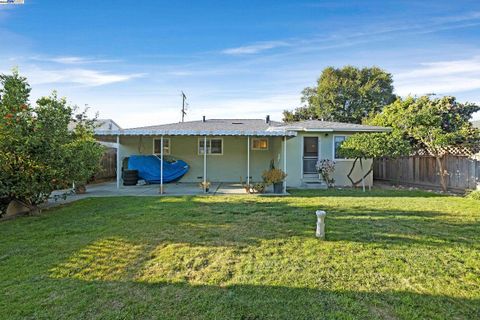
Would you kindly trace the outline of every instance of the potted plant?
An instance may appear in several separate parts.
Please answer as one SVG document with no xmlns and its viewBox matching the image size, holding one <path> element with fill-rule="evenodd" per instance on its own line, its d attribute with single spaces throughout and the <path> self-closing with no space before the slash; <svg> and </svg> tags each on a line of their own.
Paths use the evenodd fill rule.
<svg viewBox="0 0 480 320">
<path fill-rule="evenodd" d="M 202 181 L 199 185 L 200 188 L 206 193 L 210 192 L 209 191 L 209 190 L 211 183 L 210 181 Z"/>
<path fill-rule="evenodd" d="M 272 184 L 274 189 L 274 193 L 278 194 L 283 192 L 283 182 L 285 179 L 287 175 L 280 169 L 273 168 L 264 172 L 262 175 L 264 182 L 268 185 Z"/>
<path fill-rule="evenodd" d="M 327 159 L 322 159 L 324 160 L 319 160 L 316 164 L 316 169 L 319 175 L 319 179 L 322 179 L 327 185 L 327 187 L 331 187 L 333 186 L 335 181 L 332 177 L 334 173 L 335 169 L 335 162 L 331 160 Z"/>
</svg>

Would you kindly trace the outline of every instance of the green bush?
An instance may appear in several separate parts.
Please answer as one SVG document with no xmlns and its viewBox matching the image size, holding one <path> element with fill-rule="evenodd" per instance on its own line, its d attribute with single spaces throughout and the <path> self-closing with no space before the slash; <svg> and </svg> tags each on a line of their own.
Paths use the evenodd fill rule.
<svg viewBox="0 0 480 320">
<path fill-rule="evenodd" d="M 2 204 L 7 203 L 11 200 L 16 199 L 28 205 L 34 206 L 45 201 L 54 190 L 71 186 L 73 182 L 80 184 L 85 183 L 98 170 L 103 147 L 96 143 L 93 135 L 94 125 L 92 120 L 88 120 L 84 112 L 78 115 L 74 114 L 75 109 L 68 106 L 65 98 L 58 98 L 55 92 L 50 96 L 41 98 L 37 101 L 35 106 L 30 105 L 29 99 L 30 87 L 26 79 L 14 71 L 12 75 L 0 75 L 0 197 Z M 69 130 L 68 126 L 74 120 L 76 124 L 75 130 Z M 5 205 L 0 205 L 0 214 L 4 209 Z"/>
<path fill-rule="evenodd" d="M 480 200 L 480 190 L 476 190 L 469 192 L 466 197 L 470 199 Z"/>
</svg>

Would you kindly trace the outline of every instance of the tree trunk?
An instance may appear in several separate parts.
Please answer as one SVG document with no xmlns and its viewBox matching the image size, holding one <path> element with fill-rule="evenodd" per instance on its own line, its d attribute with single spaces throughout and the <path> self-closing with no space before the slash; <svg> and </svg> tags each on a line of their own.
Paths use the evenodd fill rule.
<svg viewBox="0 0 480 320">
<path fill-rule="evenodd" d="M 444 157 L 442 156 L 436 156 L 436 162 L 437 162 L 441 188 L 443 192 L 447 192 L 448 191 L 447 180 L 446 182 L 446 177 L 448 174 L 445 169 L 442 161 Z"/>
<path fill-rule="evenodd" d="M 347 173 L 347 178 L 349 179 L 352 184 L 353 187 L 356 187 L 356 185 L 352 178 L 351 179 L 351 175 L 359 158 L 357 158 L 359 157 L 355 158 L 351 168 L 348 174 Z"/>
<path fill-rule="evenodd" d="M 365 179 L 373 170 L 373 160 L 369 169 L 366 174 L 364 174 L 361 178 L 356 181 L 355 182 L 351 176 L 354 170 L 356 164 L 359 159 L 360 159 L 360 160 L 362 164 L 362 161 L 360 158 L 355 158 L 355 159 L 349 172 L 347 175 L 347 177 L 350 181 L 351 182 L 353 187 L 357 187 L 357 185 Z M 363 163 L 362 165 L 362 173 L 363 171 Z"/>
</svg>

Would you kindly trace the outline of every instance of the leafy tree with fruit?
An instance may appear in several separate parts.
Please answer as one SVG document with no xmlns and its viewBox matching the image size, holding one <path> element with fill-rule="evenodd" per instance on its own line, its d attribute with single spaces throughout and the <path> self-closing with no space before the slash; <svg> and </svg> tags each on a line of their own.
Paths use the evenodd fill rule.
<svg viewBox="0 0 480 320">
<path fill-rule="evenodd" d="M 87 119 L 84 111 L 75 117 L 75 109 L 67 105 L 65 98 L 58 98 L 55 91 L 51 96 L 40 98 L 34 107 L 29 102 L 30 87 L 26 78 L 19 75 L 18 71 L 14 70 L 12 74 L 0 74 L 0 215 L 10 201 L 16 200 L 32 208 L 46 200 L 50 195 L 52 191 L 70 186 L 73 183 L 84 183 L 96 173 L 99 168 L 100 159 L 104 148 L 95 142 L 93 134 L 93 121 Z M 74 130 L 69 130 L 68 126 L 73 121 L 77 122 Z"/>
</svg>

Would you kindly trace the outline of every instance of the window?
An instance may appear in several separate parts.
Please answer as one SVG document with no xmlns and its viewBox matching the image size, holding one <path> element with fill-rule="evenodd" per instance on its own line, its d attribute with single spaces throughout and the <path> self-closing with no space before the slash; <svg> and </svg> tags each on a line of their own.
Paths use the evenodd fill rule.
<svg viewBox="0 0 480 320">
<path fill-rule="evenodd" d="M 223 139 L 219 138 L 210 138 L 206 140 L 207 144 L 206 148 L 207 150 L 207 154 L 216 155 L 222 155 L 223 153 Z M 198 141 L 198 154 L 203 156 L 204 152 L 204 145 L 205 139 L 201 137 Z"/>
<path fill-rule="evenodd" d="M 342 143 L 346 140 L 346 136 L 334 136 L 334 158 L 337 159 L 345 159 L 341 157 L 340 157 L 339 153 L 339 149 Z"/>
<path fill-rule="evenodd" d="M 268 138 L 253 138 L 252 141 L 252 150 L 268 150 Z"/>
<path fill-rule="evenodd" d="M 153 154 L 160 155 L 161 153 L 161 139 L 154 139 L 153 142 Z M 170 139 L 168 138 L 164 138 L 163 141 L 163 154 L 166 155 L 170 155 L 171 148 L 170 147 Z"/>
</svg>

